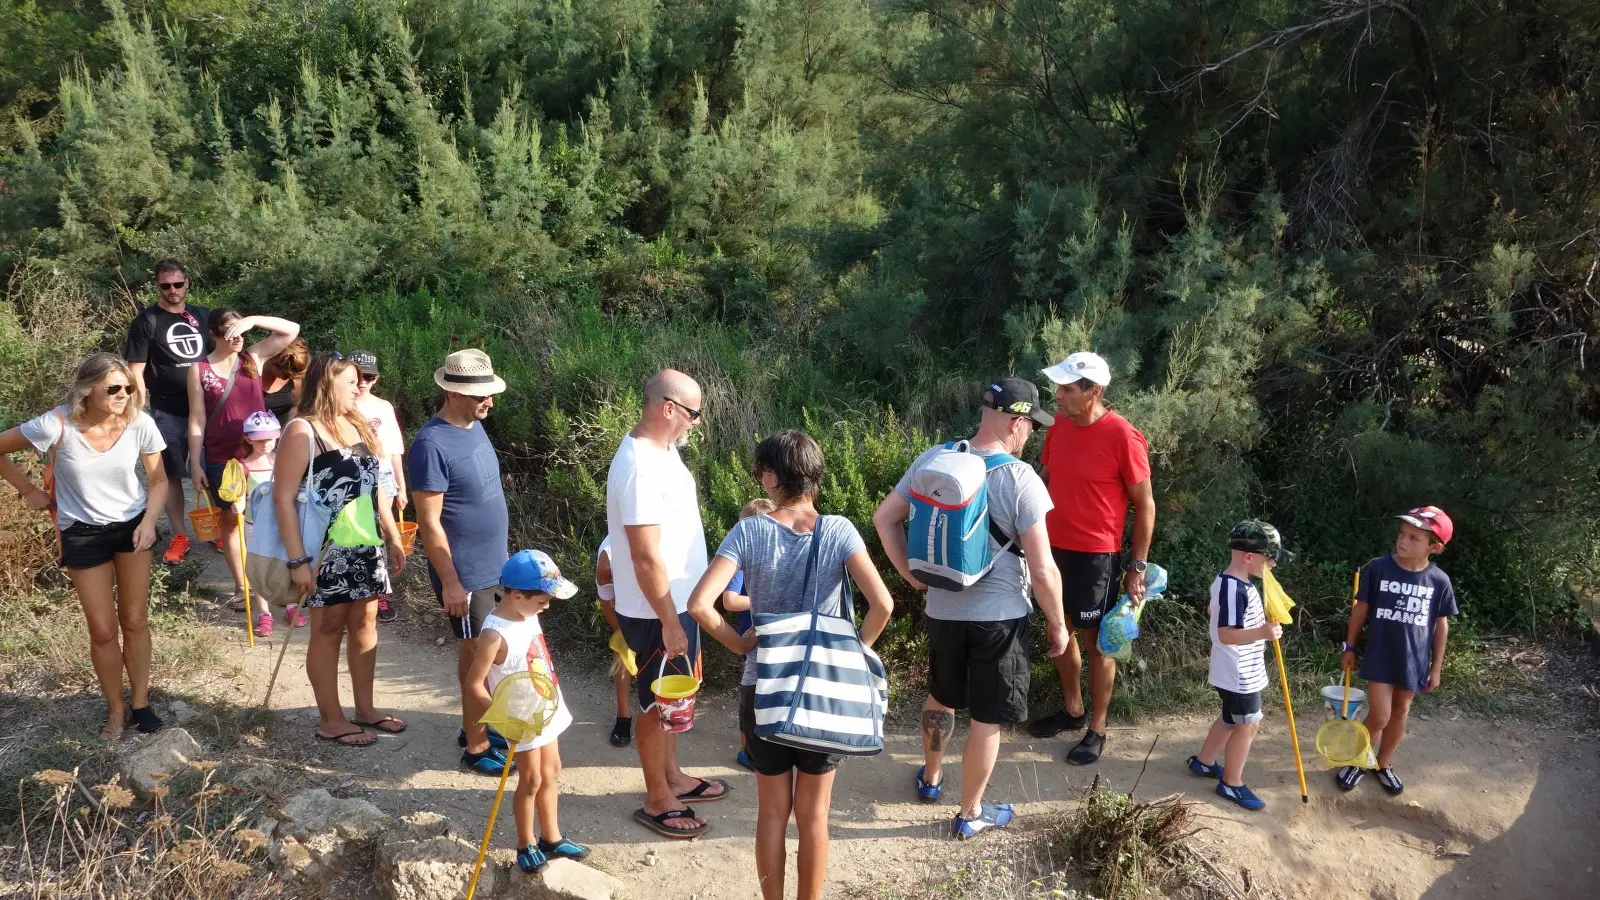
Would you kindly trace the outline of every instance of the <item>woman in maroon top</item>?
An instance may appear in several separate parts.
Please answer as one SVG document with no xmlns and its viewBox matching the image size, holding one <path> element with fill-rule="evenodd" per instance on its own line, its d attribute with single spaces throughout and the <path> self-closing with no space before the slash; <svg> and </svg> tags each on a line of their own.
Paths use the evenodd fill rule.
<svg viewBox="0 0 1600 900">
<path fill-rule="evenodd" d="M 210 315 L 208 329 L 214 342 L 214 350 L 188 370 L 189 417 L 188 435 L 190 475 L 196 490 L 207 490 L 213 504 L 221 508 L 219 547 L 224 553 L 237 590 L 231 605 L 242 610 L 243 561 L 235 534 L 240 519 L 233 507 L 219 503 L 215 490 L 227 461 L 243 456 L 243 424 L 251 414 L 264 408 L 261 374 L 262 362 L 284 350 L 299 334 L 299 325 L 286 319 L 264 316 L 243 316 L 232 310 L 216 310 Z M 258 327 L 272 334 L 245 350 L 244 335 Z"/>
</svg>

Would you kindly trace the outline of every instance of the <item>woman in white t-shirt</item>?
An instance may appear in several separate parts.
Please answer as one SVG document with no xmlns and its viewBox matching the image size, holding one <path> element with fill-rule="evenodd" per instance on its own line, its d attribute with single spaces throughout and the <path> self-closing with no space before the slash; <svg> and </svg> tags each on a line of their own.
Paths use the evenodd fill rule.
<svg viewBox="0 0 1600 900">
<path fill-rule="evenodd" d="M 93 353 L 79 365 L 64 404 L 0 435 L 0 475 L 20 492 L 29 508 L 46 511 L 54 504 L 60 537 L 61 565 L 67 570 L 85 613 L 91 640 L 90 654 L 108 709 L 101 740 L 116 740 L 130 721 L 146 734 L 161 729 L 163 722 L 149 707 L 150 634 L 148 628 L 148 599 L 156 517 L 146 515 L 146 509 L 163 509 L 168 484 L 160 453 L 166 446 L 151 416 L 144 412 L 144 387 L 121 358 L 108 353 Z M 54 457 L 54 495 L 34 483 L 9 459 L 11 453 L 29 448 Z M 131 689 L 131 710 L 124 711 L 121 673 L 126 669 Z M 145 484 L 137 475 L 143 465 Z"/>
</svg>

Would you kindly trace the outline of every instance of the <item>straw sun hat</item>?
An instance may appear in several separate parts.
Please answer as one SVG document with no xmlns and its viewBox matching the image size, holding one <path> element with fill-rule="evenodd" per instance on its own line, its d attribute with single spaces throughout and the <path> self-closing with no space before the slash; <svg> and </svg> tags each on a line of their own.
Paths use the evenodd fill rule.
<svg viewBox="0 0 1600 900">
<path fill-rule="evenodd" d="M 435 383 L 444 390 L 469 396 L 482 397 L 505 392 L 507 385 L 501 378 L 495 375 L 490 357 L 479 349 L 464 349 L 450 354 L 446 359 L 445 365 L 435 370 Z"/>
</svg>

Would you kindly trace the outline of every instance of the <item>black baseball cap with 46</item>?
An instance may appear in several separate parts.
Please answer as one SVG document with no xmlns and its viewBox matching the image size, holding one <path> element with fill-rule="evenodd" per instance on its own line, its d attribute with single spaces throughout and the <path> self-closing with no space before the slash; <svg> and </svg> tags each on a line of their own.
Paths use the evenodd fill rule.
<svg viewBox="0 0 1600 900">
<path fill-rule="evenodd" d="M 983 402 L 986 407 L 1014 415 L 1028 417 L 1039 425 L 1048 427 L 1054 423 L 1054 417 L 1040 407 L 1038 387 L 1030 381 L 1017 378 L 1002 378 L 991 383 L 985 390 Z"/>
</svg>

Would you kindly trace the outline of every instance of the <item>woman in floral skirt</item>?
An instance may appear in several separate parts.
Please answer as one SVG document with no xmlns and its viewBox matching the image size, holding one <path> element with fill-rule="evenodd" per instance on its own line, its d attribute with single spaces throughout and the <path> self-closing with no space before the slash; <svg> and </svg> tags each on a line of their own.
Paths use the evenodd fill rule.
<svg viewBox="0 0 1600 900">
<path fill-rule="evenodd" d="M 318 738 L 350 746 L 367 746 L 377 739 L 375 732 L 398 734 L 406 729 L 404 720 L 377 712 L 373 702 L 377 639 L 375 597 L 391 593 L 390 575 L 401 571 L 405 560 L 389 497 L 380 485 L 377 441 L 367 420 L 357 412 L 358 376 L 356 366 L 338 354 L 319 354 L 310 363 L 302 388 L 299 416 L 283 431 L 274 472 L 274 499 L 282 542 L 289 556 L 290 576 L 312 618 L 306 668 L 319 709 Z M 310 466 L 310 503 L 328 510 L 330 527 L 322 547 L 306 547 L 296 505 Z M 355 703 L 355 716 L 347 718 L 339 700 L 338 654 L 348 634 L 347 658 Z"/>
</svg>

